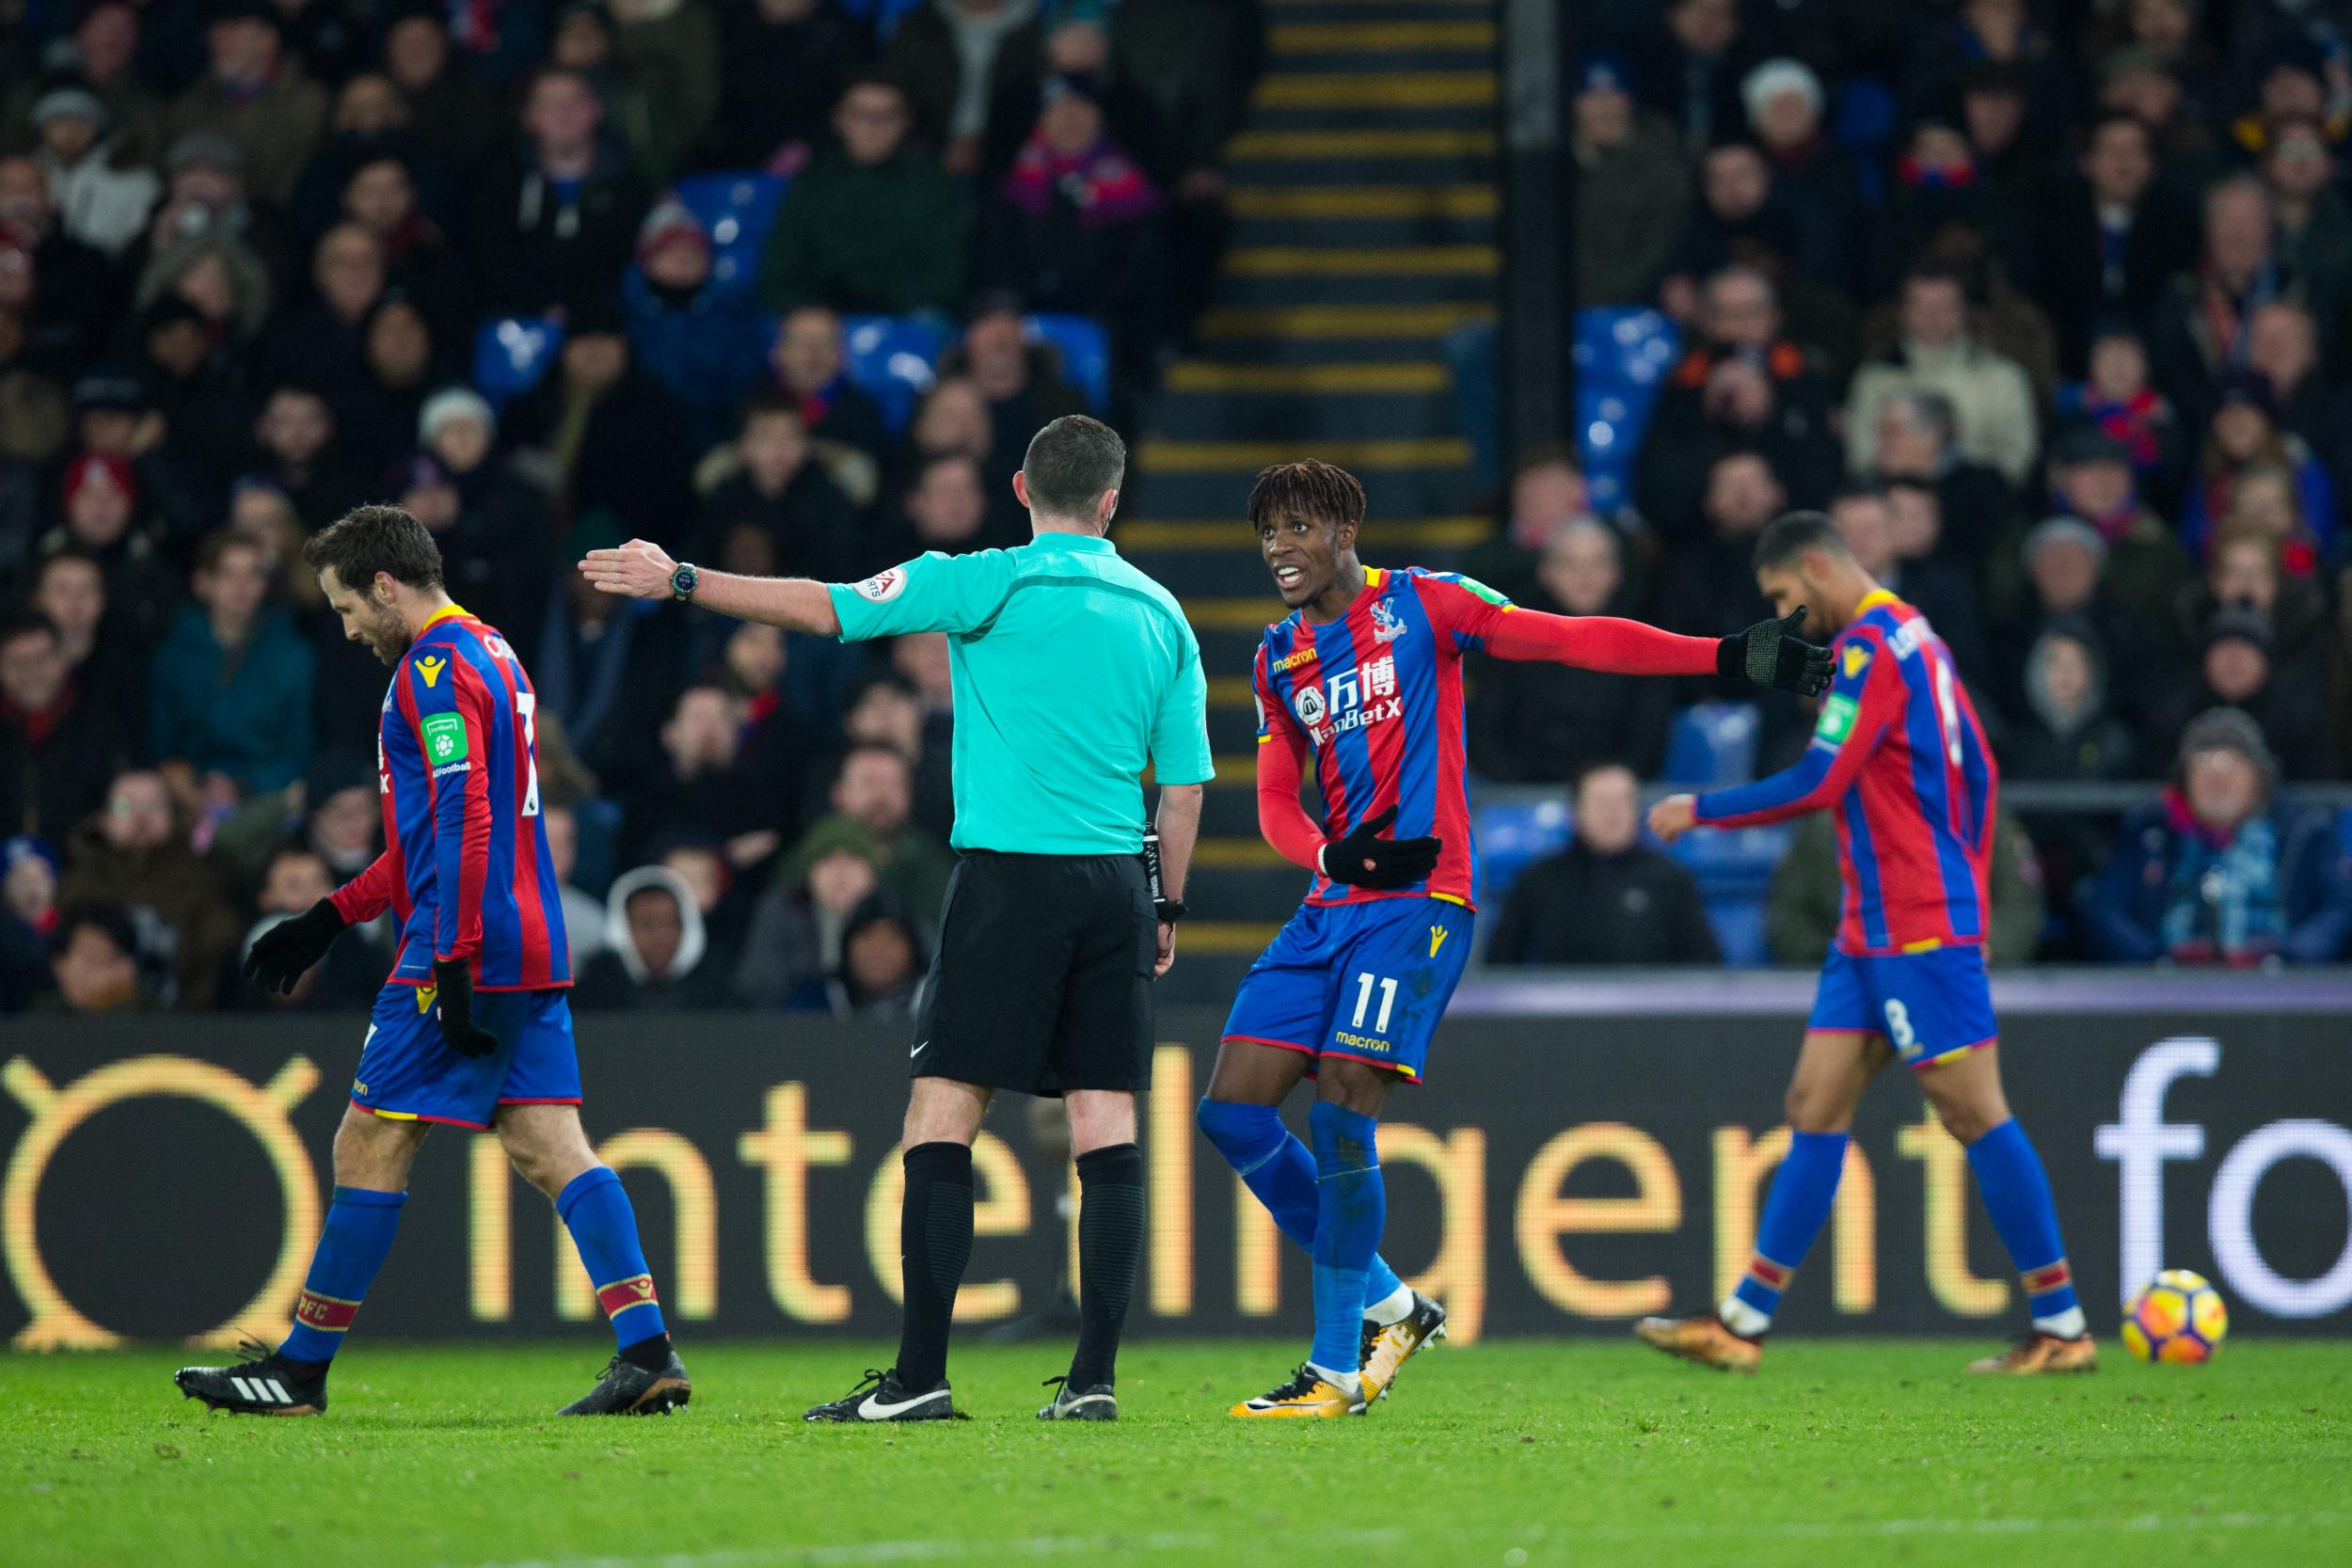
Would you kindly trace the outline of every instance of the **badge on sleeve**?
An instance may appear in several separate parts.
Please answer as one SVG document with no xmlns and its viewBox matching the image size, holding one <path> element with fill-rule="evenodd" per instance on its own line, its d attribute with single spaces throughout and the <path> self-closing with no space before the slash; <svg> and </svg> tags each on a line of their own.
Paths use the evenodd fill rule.
<svg viewBox="0 0 2352 1568">
<path fill-rule="evenodd" d="M 907 575 L 902 567 L 891 567 L 867 578 L 854 586 L 853 592 L 870 602 L 881 604 L 891 602 L 900 595 L 907 585 Z"/>
<path fill-rule="evenodd" d="M 1855 678 L 1866 669 L 1871 657 L 1868 648 L 1859 641 L 1848 643 L 1843 651 L 1843 673 L 1850 680 Z"/>
</svg>

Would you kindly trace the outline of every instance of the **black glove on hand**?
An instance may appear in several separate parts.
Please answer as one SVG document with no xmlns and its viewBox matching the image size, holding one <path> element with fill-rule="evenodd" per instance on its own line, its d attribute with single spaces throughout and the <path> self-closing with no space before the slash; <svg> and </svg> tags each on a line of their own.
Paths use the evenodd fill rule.
<svg viewBox="0 0 2352 1568">
<path fill-rule="evenodd" d="M 1719 642 L 1718 673 L 1727 678 L 1741 678 L 1772 689 L 1810 697 L 1827 689 L 1833 679 L 1834 662 L 1830 649 L 1805 641 L 1799 634 L 1809 611 L 1802 605 L 1788 616 L 1774 621 L 1764 621 Z"/>
<path fill-rule="evenodd" d="M 243 963 L 243 973 L 265 992 L 291 993 L 300 975 L 323 958 L 346 925 L 329 899 L 321 899 L 303 913 L 285 919 L 256 938 Z"/>
<path fill-rule="evenodd" d="M 469 1057 L 481 1057 L 496 1051 L 500 1043 L 496 1036 L 475 1024 L 471 1017 L 473 991 L 469 962 L 463 960 L 439 960 L 434 966 L 438 996 L 438 1017 L 442 1033 L 453 1049 Z"/>
<path fill-rule="evenodd" d="M 1426 879 L 1433 871 L 1443 846 L 1435 836 L 1394 841 L 1377 836 L 1392 825 L 1398 814 L 1394 805 L 1359 824 L 1347 835 L 1326 844 L 1320 857 L 1323 873 L 1333 880 L 1374 890 L 1391 890 L 1406 887 Z"/>
</svg>

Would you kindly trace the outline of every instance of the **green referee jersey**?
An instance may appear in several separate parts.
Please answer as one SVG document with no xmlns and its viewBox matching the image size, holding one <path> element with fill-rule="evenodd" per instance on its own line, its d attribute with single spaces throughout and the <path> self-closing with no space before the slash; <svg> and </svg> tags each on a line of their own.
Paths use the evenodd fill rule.
<svg viewBox="0 0 2352 1568">
<path fill-rule="evenodd" d="M 1205 721 L 1206 687 L 1196 640 L 1176 601 L 1162 586 L 1123 560 L 1106 538 L 1049 531 L 1016 548 L 951 556 L 930 552 L 854 585 L 828 585 L 845 641 L 941 630 L 948 635 L 954 692 L 953 784 L 956 849 L 1075 855 L 1138 852 L 1144 818 L 1141 778 L 1148 761 L 1163 784 L 1201 784 L 1214 777 Z"/>
</svg>

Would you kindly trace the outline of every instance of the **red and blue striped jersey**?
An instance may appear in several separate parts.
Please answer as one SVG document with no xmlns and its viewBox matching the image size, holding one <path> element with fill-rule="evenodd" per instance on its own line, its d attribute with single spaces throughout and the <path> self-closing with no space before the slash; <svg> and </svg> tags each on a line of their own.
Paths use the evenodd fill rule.
<svg viewBox="0 0 2352 1568">
<path fill-rule="evenodd" d="M 1399 890 L 1374 892 L 1315 876 L 1306 902 L 1328 906 L 1402 896 L 1435 896 L 1472 907 L 1477 865 L 1467 796 L 1462 655 L 1482 647 L 1495 622 L 1514 608 L 1494 592 L 1456 574 L 1366 569 L 1367 588 L 1339 621 L 1315 626 L 1296 611 L 1265 632 L 1253 667 L 1261 745 L 1277 742 L 1312 751 L 1327 837 L 1340 838 L 1358 822 L 1395 805 L 1399 810 L 1391 835 L 1399 840 L 1434 834 L 1444 842 L 1435 872 L 1423 883 Z"/>
<path fill-rule="evenodd" d="M 389 908 L 402 925 L 390 984 L 431 985 L 435 961 L 469 958 L 479 990 L 538 990 L 570 986 L 569 952 L 557 880 L 540 814 L 533 689 L 513 649 L 497 631 L 453 606 L 430 620 L 393 672 L 380 721 L 378 772 L 387 849 L 373 865 L 333 896 L 346 921 L 367 921 Z"/>
<path fill-rule="evenodd" d="M 1983 942 L 1988 927 L 1990 855 L 1998 774 L 1979 721 L 1945 644 L 1916 610 L 1882 589 L 1863 599 L 1857 618 L 1833 641 L 1836 673 L 1804 759 L 1788 770 L 1754 784 L 1700 794 L 1694 814 L 1700 823 L 1730 828 L 1774 821 L 1828 806 L 1835 810 L 1844 904 L 1836 945 L 1846 954 L 1874 956 Z"/>
</svg>

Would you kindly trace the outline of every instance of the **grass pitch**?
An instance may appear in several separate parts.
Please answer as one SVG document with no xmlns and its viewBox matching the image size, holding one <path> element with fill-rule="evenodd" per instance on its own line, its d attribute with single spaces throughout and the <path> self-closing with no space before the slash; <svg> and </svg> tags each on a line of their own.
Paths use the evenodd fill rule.
<svg viewBox="0 0 2352 1568">
<path fill-rule="evenodd" d="M 585 1334 L 574 1344 L 424 1350 L 361 1341 L 346 1354 L 323 1420 L 209 1416 L 167 1382 L 183 1352 L 0 1357 L 0 1561 L 14 1565 L 333 1563 L 359 1568 L 789 1568 L 803 1564 L 1094 1560 L 1225 1568 L 1313 1556 L 1356 1564 L 1431 1565 L 1956 1563 L 2352 1562 L 2352 1345 L 2236 1341 L 2209 1368 L 2146 1369 L 2113 1350 L 2093 1378 L 1994 1382 L 1959 1373 L 1979 1342 L 1775 1342 L 1759 1378 L 1728 1378 L 1671 1363 L 1631 1343 L 1518 1341 L 1434 1350 L 1408 1367 L 1394 1397 L 1363 1420 L 1241 1424 L 1224 1407 L 1279 1381 L 1297 1343 L 1141 1342 L 1122 1357 L 1123 1421 L 1112 1427 L 1037 1423 L 1038 1378 L 1065 1365 L 1067 1346 L 957 1350 L 956 1388 L 970 1423 L 866 1429 L 808 1428 L 797 1417 L 888 1354 L 866 1346 L 685 1344 L 697 1385 L 692 1408 L 671 1418 L 559 1421 L 550 1413 L 587 1386 L 606 1352 Z"/>
</svg>

